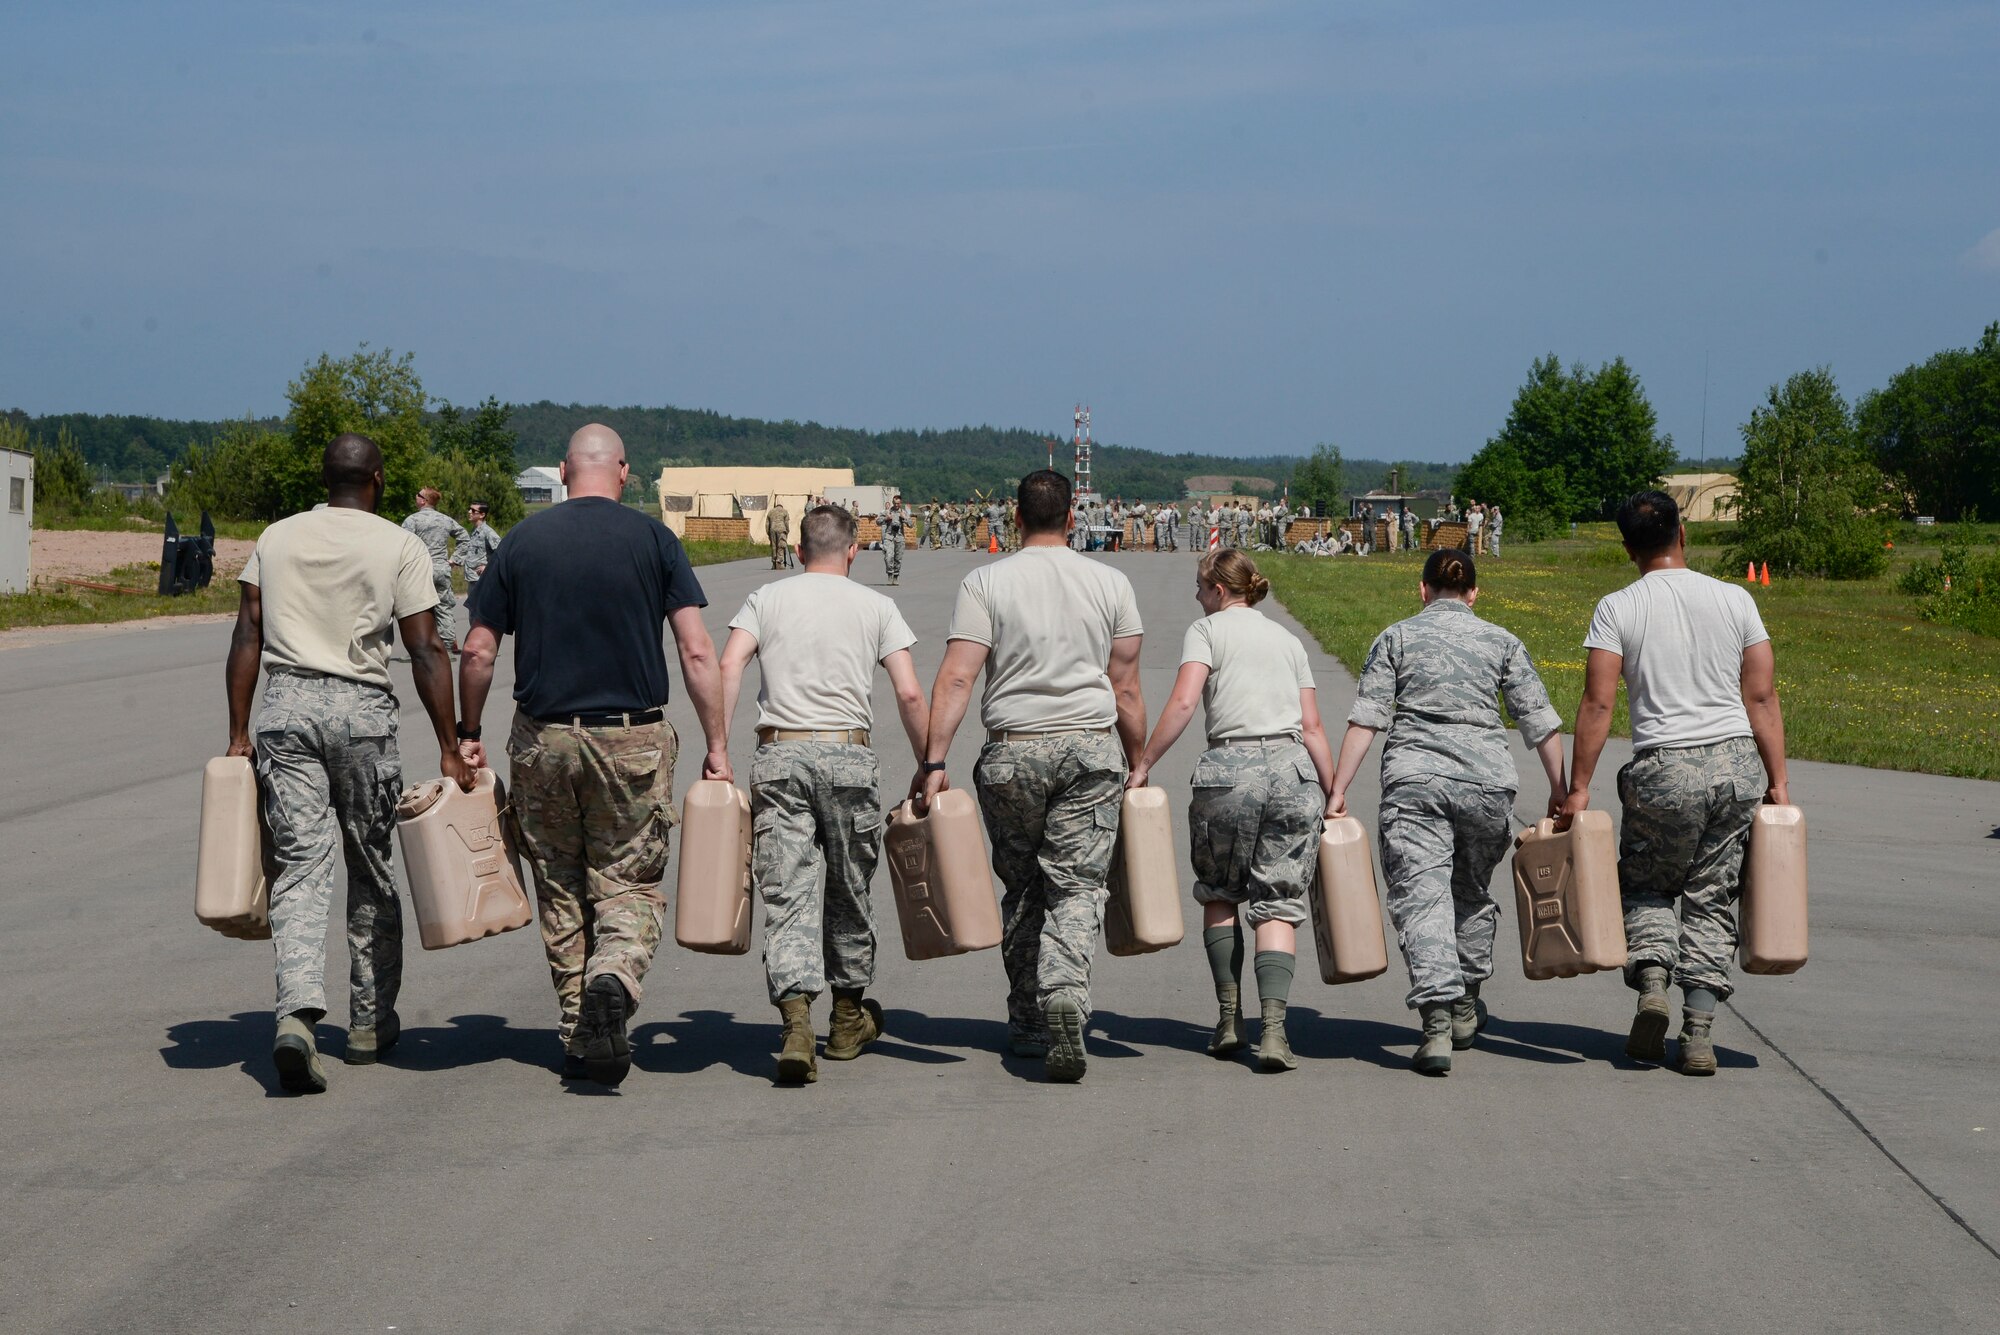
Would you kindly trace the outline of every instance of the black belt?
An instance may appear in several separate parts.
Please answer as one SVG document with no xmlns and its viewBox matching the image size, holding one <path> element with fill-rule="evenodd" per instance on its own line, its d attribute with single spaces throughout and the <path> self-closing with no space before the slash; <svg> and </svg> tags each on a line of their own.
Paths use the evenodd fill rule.
<svg viewBox="0 0 2000 1335">
<path fill-rule="evenodd" d="M 583 713 L 534 718 L 537 724 L 571 726 L 585 728 L 624 727 L 645 726 L 661 722 L 664 717 L 664 709 L 655 708 L 649 710 L 619 713 Z"/>
</svg>

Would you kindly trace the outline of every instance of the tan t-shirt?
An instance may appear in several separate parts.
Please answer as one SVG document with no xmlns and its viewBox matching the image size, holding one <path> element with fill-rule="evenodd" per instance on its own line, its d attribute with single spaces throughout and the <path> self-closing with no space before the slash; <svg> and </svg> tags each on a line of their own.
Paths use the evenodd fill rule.
<svg viewBox="0 0 2000 1335">
<path fill-rule="evenodd" d="M 888 656 L 917 642 L 892 600 L 843 576 L 806 572 L 755 589 L 729 624 L 756 639 L 761 676 L 758 727 L 815 731 L 872 728 L 871 690 L 876 666 Z"/>
<path fill-rule="evenodd" d="M 1297 637 L 1253 607 L 1231 607 L 1195 621 L 1185 634 L 1181 663 L 1199 663 L 1211 668 L 1204 689 L 1207 737 L 1213 741 L 1300 733 L 1303 724 L 1300 689 L 1315 686 L 1303 646 Z"/>
<path fill-rule="evenodd" d="M 1044 731 L 1112 726 L 1116 719 L 1115 699 L 1106 670 L 1113 639 L 1139 636 L 1143 630 L 1131 584 L 1123 573 L 1065 547 L 1034 546 L 975 570 L 961 585 L 947 638 L 981 643 L 990 649 L 981 708 L 984 727 L 999 730 Z"/>
<path fill-rule="evenodd" d="M 260 588 L 264 639 L 263 666 L 306 670 L 389 687 L 390 627 L 395 620 L 433 609 L 439 602 L 429 554 L 421 540 L 393 523 L 358 508 L 328 507 L 291 516 L 270 525 L 260 537 L 238 580 Z"/>
</svg>

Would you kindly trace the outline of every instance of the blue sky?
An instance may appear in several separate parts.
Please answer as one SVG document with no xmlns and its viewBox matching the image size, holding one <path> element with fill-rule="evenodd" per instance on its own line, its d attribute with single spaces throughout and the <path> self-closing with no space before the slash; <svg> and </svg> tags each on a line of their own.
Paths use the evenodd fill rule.
<svg viewBox="0 0 2000 1335">
<path fill-rule="evenodd" d="M 213 416 L 282 411 L 284 383 L 314 354 L 370 344 L 412 351 L 433 395 L 677 405 L 879 428 L 983 422 L 1064 430 L 1074 400 L 1093 404 L 1100 438 L 1161 449 L 1285 453 L 1336 440 L 1352 455 L 1462 460 L 1498 427 L 1532 357 L 1631 361 L 1678 444 L 1697 452 L 1707 358 L 1710 450 L 1733 450 L 1736 427 L 1774 379 L 1827 362 L 1851 395 L 2000 318 L 2000 5 L 1711 5 L 1069 4 L 97 4 L 7 6 L 8 75 L 0 87 L 0 407 Z"/>
</svg>

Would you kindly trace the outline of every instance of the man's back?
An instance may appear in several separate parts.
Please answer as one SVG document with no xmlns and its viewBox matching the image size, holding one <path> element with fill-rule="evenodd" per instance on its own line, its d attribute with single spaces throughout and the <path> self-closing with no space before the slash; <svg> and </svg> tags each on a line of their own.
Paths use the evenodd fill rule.
<svg viewBox="0 0 2000 1335">
<path fill-rule="evenodd" d="M 990 649 L 981 717 L 988 729 L 1043 730 L 1110 727 L 1116 720 L 1115 702 L 1106 669 L 1113 639 L 1139 635 L 1142 628 L 1130 582 L 1123 573 L 1063 547 L 1037 545 L 973 572 L 961 585 L 948 637 L 981 643 Z"/>
<path fill-rule="evenodd" d="M 1742 656 L 1745 649 L 1768 639 L 1754 599 L 1742 589 L 1685 568 L 1657 569 L 1599 601 L 1584 646 L 1620 654 L 1628 688 L 1634 750 L 1705 745 L 1752 734 L 1742 696 Z"/>
<path fill-rule="evenodd" d="M 434 508 L 420 507 L 404 519 L 402 526 L 404 530 L 415 535 L 427 550 L 434 565 L 446 564 L 450 553 L 450 540 L 455 537 L 461 541 L 466 540 L 467 532 L 457 522 Z"/>
<path fill-rule="evenodd" d="M 790 730 L 871 729 L 871 694 L 876 667 L 883 659 L 916 641 L 892 600 L 839 574 L 805 572 L 753 590 L 730 627 L 743 630 L 757 640 L 761 679 L 758 726 Z"/>
<path fill-rule="evenodd" d="M 669 612 L 707 603 L 677 538 L 657 520 L 606 497 L 580 497 L 530 517 L 511 530 L 473 596 L 472 620 L 516 639 L 516 700 L 531 717 L 650 710 L 669 698 L 662 629 Z"/>
<path fill-rule="evenodd" d="M 261 536 L 239 580 L 260 588 L 264 634 L 262 665 L 321 673 L 388 687 L 389 629 L 395 620 L 432 609 L 437 603 L 431 557 L 419 538 L 368 511 L 331 505 L 276 521 Z"/>
</svg>

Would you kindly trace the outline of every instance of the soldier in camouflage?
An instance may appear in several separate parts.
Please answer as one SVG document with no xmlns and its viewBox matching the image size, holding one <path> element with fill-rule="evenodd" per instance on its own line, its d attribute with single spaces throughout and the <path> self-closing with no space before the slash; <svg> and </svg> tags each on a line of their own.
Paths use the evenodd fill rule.
<svg viewBox="0 0 2000 1335">
<path fill-rule="evenodd" d="M 899 582 L 907 531 L 909 527 L 909 514 L 898 499 L 879 520 L 881 541 L 888 583 L 893 586 Z"/>
<path fill-rule="evenodd" d="M 472 774 L 455 749 L 449 660 L 437 636 L 431 560 L 420 542 L 374 514 L 384 489 L 381 453 L 367 437 L 345 433 L 328 445 L 322 467 L 328 505 L 276 522 L 265 531 L 240 577 L 243 597 L 228 659 L 229 755 L 253 757 L 275 870 L 268 900 L 276 961 L 278 1031 L 272 1054 L 283 1090 L 297 1095 L 326 1089 L 314 1031 L 325 1012 L 325 945 L 336 854 L 345 849 L 348 890 L 347 943 L 351 962 L 346 1062 L 367 1065 L 395 1045 L 401 1030 L 395 1006 L 401 983 L 402 924 L 391 868 L 391 841 L 401 777 L 397 712 L 387 665 L 392 622 L 409 648 L 416 690 L 438 735 L 444 776 L 470 789 Z M 252 729 L 252 705 L 261 663 L 267 686 Z"/>
<path fill-rule="evenodd" d="M 1640 994 L 1625 1051 L 1638 1060 L 1665 1062 L 1670 983 L 1685 995 L 1677 1066 L 1685 1074 L 1708 1077 L 1718 1068 L 1711 1033 L 1718 1003 L 1730 995 L 1729 962 L 1737 943 L 1734 911 L 1751 824 L 1758 804 L 1789 802 L 1782 713 L 1775 688 L 1775 657 L 1754 598 L 1745 590 L 1686 568 L 1686 534 L 1674 499 L 1654 490 L 1629 498 L 1617 516 L 1627 552 L 1642 573 L 1640 579 L 1600 601 L 1584 643 L 1588 653 L 1565 820 L 1589 807 L 1589 786 L 1605 744 L 1621 675 L 1628 689 L 1634 757 L 1616 776 L 1623 813 L 1619 869 L 1627 942 L 1626 981 Z"/>
<path fill-rule="evenodd" d="M 1197 600 L 1205 614 L 1186 634 L 1177 682 L 1127 787 L 1144 787 L 1153 766 L 1177 741 L 1199 706 L 1205 706 L 1208 744 L 1195 768 L 1189 814 L 1191 860 L 1197 878 L 1193 896 L 1204 906 L 1204 943 L 1216 989 L 1219 1015 L 1209 1053 L 1223 1057 L 1245 1046 L 1239 1030 L 1243 924 L 1249 925 L 1256 945 L 1255 968 L 1262 1013 L 1258 1066 L 1272 1073 L 1296 1068 L 1284 1019 L 1296 966 L 1296 927 L 1308 919 L 1306 896 L 1312 884 L 1333 766 L 1305 651 L 1298 638 L 1254 609 L 1270 589 L 1251 559 L 1239 552 L 1216 552 L 1199 564 Z"/>
<path fill-rule="evenodd" d="M 770 555 L 773 570 L 789 568 L 792 560 L 789 544 L 791 522 L 788 510 L 782 503 L 774 498 L 766 517 L 767 535 L 770 545 Z"/>
<path fill-rule="evenodd" d="M 435 488 L 425 487 L 416 494 L 416 509 L 404 519 L 402 527 L 417 536 L 424 545 L 431 559 L 438 601 L 435 613 L 439 637 L 451 653 L 458 652 L 458 636 L 455 619 L 457 602 L 451 578 L 452 542 L 467 543 L 469 534 L 457 521 L 436 509 L 442 494 Z"/>
<path fill-rule="evenodd" d="M 468 522 L 470 526 L 467 538 L 460 542 L 452 557 L 452 563 L 461 566 L 468 588 L 467 601 L 470 602 L 472 590 L 501 543 L 501 536 L 488 522 L 488 508 L 486 503 L 475 501 L 468 507 Z"/>
<path fill-rule="evenodd" d="M 662 708 L 670 690 L 661 626 L 672 631 L 687 692 L 706 738 L 703 778 L 730 779 L 716 652 L 699 613 L 706 600 L 678 539 L 659 521 L 619 502 L 629 475 L 621 439 L 608 427 L 592 422 L 571 436 L 562 470 L 570 498 L 515 525 L 478 588 L 461 673 L 462 753 L 471 764 L 484 763 L 481 719 L 502 634 L 515 635 L 515 716 L 507 744 L 513 782 L 511 820 L 534 879 L 545 949 L 558 1004 L 563 1077 L 617 1086 L 632 1065 L 627 1032 L 663 929 L 665 903 L 660 889 L 674 823 L 673 780 L 680 740 Z"/>
<path fill-rule="evenodd" d="M 1069 479 L 1046 468 L 1029 474 L 1018 485 L 1015 512 L 1023 550 L 969 574 L 959 592 L 943 661 L 934 684 L 928 738 L 911 795 L 923 806 L 945 787 L 948 751 L 982 670 L 987 678 L 980 712 L 989 737 L 973 773 L 998 875 L 1004 884 L 1002 961 L 1008 977 L 1009 1042 L 1016 1055 L 1043 1057 L 1048 1079 L 1074 1082 L 1085 1073 L 1084 1031 L 1090 1013 L 1088 984 L 1119 820 L 1118 792 L 1144 741 L 1144 707 L 1137 673 L 1142 630 L 1129 580 L 1112 566 L 1087 559 L 1066 545 L 1073 517 Z"/>
<path fill-rule="evenodd" d="M 1412 983 L 1406 1002 L 1422 1015 L 1423 1039 L 1412 1064 L 1422 1074 L 1447 1075 L 1452 1051 L 1471 1047 L 1488 1017 L 1480 986 L 1490 975 L 1499 910 L 1488 885 L 1508 845 L 1517 779 L 1497 701 L 1503 698 L 1526 743 L 1536 751 L 1550 783 L 1549 813 L 1559 809 L 1564 789 L 1559 718 L 1524 646 L 1513 634 L 1475 615 L 1476 570 L 1470 554 L 1453 550 L 1434 552 L 1423 567 L 1421 613 L 1389 627 L 1375 639 L 1365 662 L 1334 782 L 1332 815 L 1346 814 L 1346 794 L 1378 730 L 1388 729 L 1382 760 L 1379 840 L 1388 906 Z"/>
</svg>

